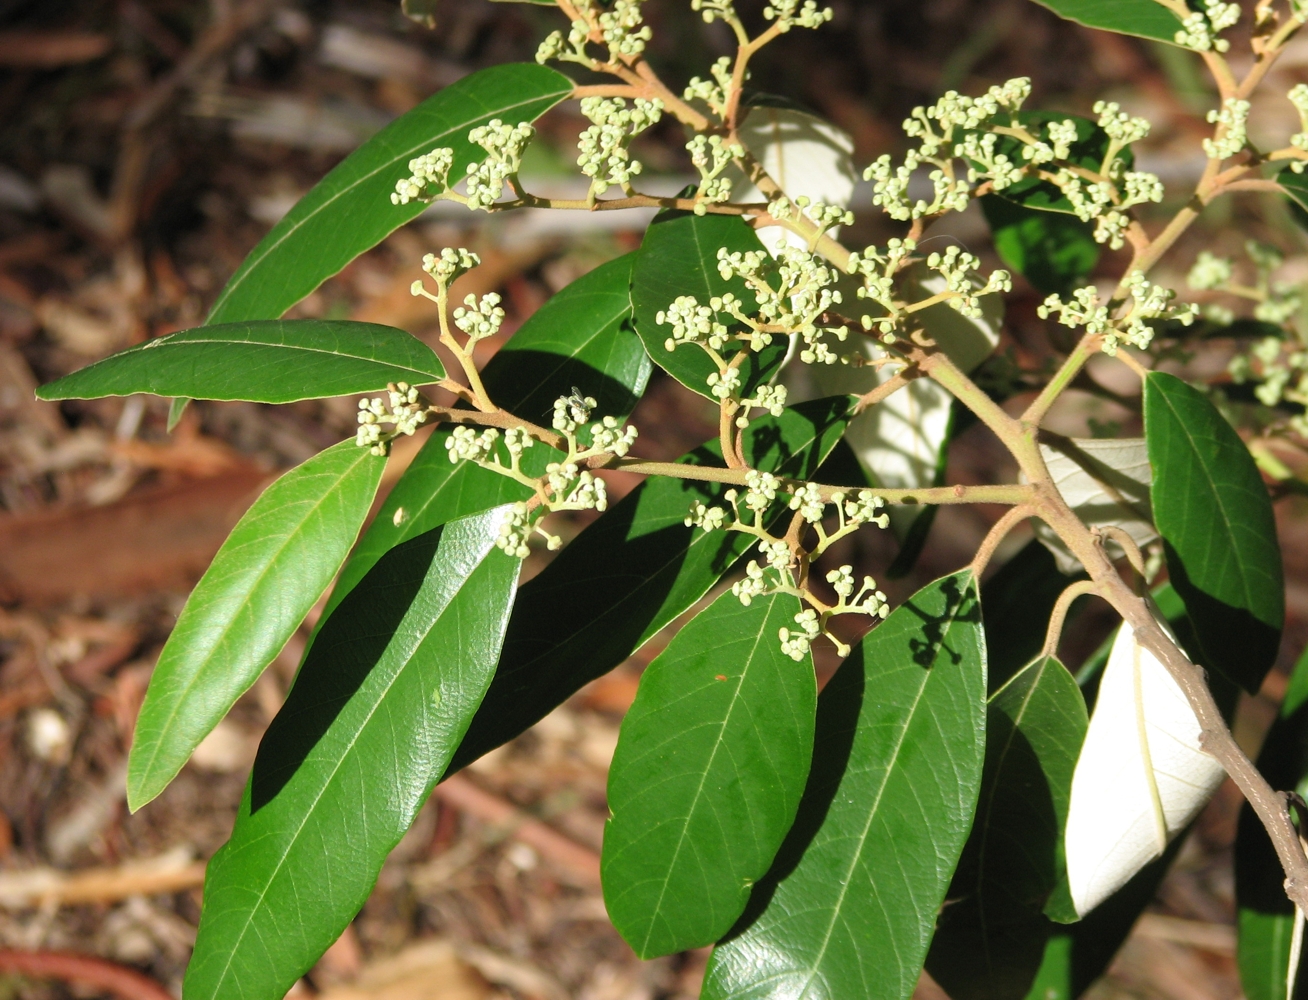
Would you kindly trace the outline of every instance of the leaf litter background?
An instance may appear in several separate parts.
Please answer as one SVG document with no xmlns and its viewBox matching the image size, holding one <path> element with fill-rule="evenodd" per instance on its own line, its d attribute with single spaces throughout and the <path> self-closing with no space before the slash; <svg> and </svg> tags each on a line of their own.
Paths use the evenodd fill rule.
<svg viewBox="0 0 1308 1000">
<path fill-rule="evenodd" d="M 237 403 L 194 405 L 173 436 L 165 435 L 166 404 L 157 398 L 38 404 L 32 387 L 146 338 L 199 323 L 225 281 L 266 229 L 344 153 L 425 95 L 486 64 L 527 58 L 560 17 L 547 9 L 474 0 L 436 0 L 433 29 L 405 19 L 391 0 L 130 0 L 53 4 L 0 0 L 0 950 L 0 955 L 68 949 L 139 970 L 176 995 L 194 934 L 204 862 L 227 837 L 257 740 L 282 701 L 304 642 L 303 630 L 159 800 L 130 817 L 123 799 L 125 752 L 151 667 L 186 594 L 231 525 L 270 477 L 353 432 L 354 399 L 271 407 Z M 637 1000 L 697 996 L 703 951 L 642 964 L 608 925 L 597 883 L 607 765 L 642 668 L 667 642 L 663 636 L 522 736 L 440 787 L 388 863 L 365 910 L 294 994 L 397 1000 L 478 1000 L 495 997 Z M 859 164 L 898 146 L 903 115 L 952 86 L 971 93 L 1016 74 L 1035 78 L 1035 106 L 1084 111 L 1102 96 L 1156 123 L 1139 159 L 1177 191 L 1197 177 L 1207 98 L 1197 66 L 1176 50 L 1072 26 L 1025 0 L 832 0 L 837 20 L 820 38 L 795 31 L 757 61 L 754 84 L 809 104 L 852 134 Z M 429 213 L 354 263 L 291 314 L 360 319 L 432 334 L 431 305 L 407 292 L 423 253 L 451 244 L 475 247 L 485 261 L 457 293 L 502 291 L 511 319 L 487 356 L 548 296 L 587 270 L 637 245 L 647 215 L 533 213 L 489 219 L 459 210 Z M 1192 999 L 1237 997 L 1230 856 L 1240 798 L 1227 783 L 1206 811 L 1159 894 L 1093 995 Z M 944 508 L 911 575 L 885 579 L 897 547 L 889 533 L 859 536 L 829 558 L 875 574 L 895 601 L 965 561 L 999 510 Z M 1284 690 L 1285 672 L 1308 637 L 1308 528 L 1301 499 L 1277 503 L 1288 578 L 1289 622 L 1278 671 L 1237 712 L 1237 736 L 1256 751 Z M 1249 199 L 1216 207 L 1173 257 L 1173 285 L 1201 247 L 1235 254 L 1250 234 L 1276 243 L 1290 254 L 1283 277 L 1308 277 L 1304 240 L 1281 203 Z M 713 434 L 715 415 L 701 399 L 659 373 L 636 411 L 640 455 L 670 460 Z M 674 0 L 649 0 L 656 63 L 674 83 L 703 72 L 727 41 Z M 1034 314 L 1041 296 L 1019 281 L 1000 350 L 1034 370 L 1064 341 Z M 547 114 L 527 172 L 535 190 L 564 189 L 580 118 L 568 107 Z M 1088 393 L 1071 392 L 1048 421 L 1054 431 L 1080 437 L 1111 421 L 1138 435 L 1139 413 Z M 1004 481 L 1014 473 L 995 441 L 973 426 L 951 446 L 949 482 Z M 1074 621 L 1063 651 L 1074 667 L 1114 625 L 1094 601 Z M 648 175 L 689 171 L 674 127 L 641 140 Z M 52 966 L 50 978 L 0 976 L 0 995 L 33 998 L 76 996 Z M 1220 378 L 1232 345 L 1215 341 L 1167 367 L 1198 378 Z M 1266 90 L 1273 96 L 1308 77 L 1308 37 L 1293 43 Z M 1294 130 L 1290 105 L 1270 95 L 1254 107 L 1253 134 Z M 983 222 L 974 210 L 933 231 L 989 254 Z M 892 235 L 870 211 L 847 238 L 855 246 Z M 1110 389 L 1135 394 L 1122 369 L 1105 362 L 1095 372 Z M 417 445 L 406 441 L 387 468 L 386 490 Z M 822 681 L 837 665 L 827 647 L 817 657 Z M 561 519 L 555 530 L 572 537 L 585 522 Z M 995 566 L 1031 538 L 1013 535 Z M 611 476 L 610 490 L 622 494 L 635 477 Z M 1277 454 L 1298 471 L 1308 455 Z M 924 978 L 918 996 L 943 996 Z M 1106 253 L 1102 274 L 1122 263 Z"/>
</svg>

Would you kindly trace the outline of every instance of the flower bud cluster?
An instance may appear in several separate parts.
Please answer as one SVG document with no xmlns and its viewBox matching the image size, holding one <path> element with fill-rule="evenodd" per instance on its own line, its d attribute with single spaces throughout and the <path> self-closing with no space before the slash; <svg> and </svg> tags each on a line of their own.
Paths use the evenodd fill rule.
<svg viewBox="0 0 1308 1000">
<path fill-rule="evenodd" d="M 578 428 L 589 420 L 597 402 L 594 397 L 583 397 L 580 392 L 574 388 L 572 395 L 560 397 L 554 402 L 552 422 L 553 429 L 566 435 L 575 434 Z"/>
<path fill-rule="evenodd" d="M 1228 97 L 1220 111 L 1214 110 L 1208 112 L 1207 121 L 1218 125 L 1213 139 L 1203 139 L 1203 147 L 1206 154 L 1211 159 L 1222 160 L 1235 155 L 1243 149 L 1247 142 L 1247 123 L 1251 106 L 1249 101 Z"/>
<path fill-rule="evenodd" d="M 450 186 L 448 176 L 453 163 L 453 150 L 449 148 L 437 148 L 428 153 L 408 161 L 410 176 L 397 182 L 395 192 L 390 195 L 392 205 L 404 205 L 413 200 L 430 200 L 447 192 Z"/>
<path fill-rule="evenodd" d="M 580 16 L 572 22 L 566 42 L 561 32 L 556 31 L 547 37 L 537 50 L 536 61 L 542 64 L 551 60 L 575 62 L 597 71 L 601 66 L 586 52 L 586 44 L 597 34 L 608 50 L 608 64 L 612 65 L 641 55 L 652 36 L 652 29 L 643 23 L 641 7 L 643 0 L 615 0 L 610 6 L 597 0 L 573 0 L 572 5 Z"/>
<path fill-rule="evenodd" d="M 497 334 L 505 317 L 505 310 L 500 306 L 501 298 L 499 294 L 494 292 L 483 295 L 479 302 L 475 295 L 469 294 L 464 301 L 464 305 L 455 309 L 452 314 L 455 325 L 468 336 L 470 344 Z"/>
<path fill-rule="evenodd" d="M 785 627 L 779 628 L 779 637 L 782 652 L 797 662 L 802 660 L 810 652 L 812 643 L 823 632 L 817 612 L 811 608 L 806 608 L 796 615 L 794 621 L 799 627 L 796 631 Z"/>
<path fill-rule="evenodd" d="M 1142 272 L 1136 270 L 1127 278 L 1127 287 L 1130 293 L 1130 308 L 1111 317 L 1107 305 L 1102 304 L 1093 285 L 1074 290 L 1070 301 L 1064 301 L 1056 294 L 1051 294 L 1036 311 L 1041 318 L 1056 316 L 1058 322 L 1069 327 L 1084 327 L 1087 333 L 1102 335 L 1102 351 L 1112 357 L 1123 343 L 1143 350 L 1148 348 L 1154 335 L 1153 323 L 1174 320 L 1188 327 L 1198 315 L 1198 308 L 1192 304 L 1173 305 L 1175 291 L 1148 281 Z"/>
<path fill-rule="evenodd" d="M 733 64 L 731 58 L 725 56 L 718 59 L 710 69 L 711 79 L 706 80 L 697 76 L 692 78 L 682 94 L 686 101 L 700 100 L 707 104 L 712 112 L 720 117 L 726 113 L 727 97 L 731 90 L 733 81 Z M 709 21 L 712 11 L 705 9 L 704 18 Z"/>
<path fill-rule="evenodd" d="M 849 272 L 862 276 L 863 284 L 858 291 L 859 298 L 871 300 L 882 307 L 887 313 L 882 317 L 863 316 L 863 327 L 870 330 L 875 324 L 884 339 L 889 338 L 888 342 L 893 342 L 899 307 L 894 295 L 894 277 L 917 249 L 916 240 L 892 238 L 883 251 L 871 245 L 862 251 L 850 255 Z"/>
<path fill-rule="evenodd" d="M 1148 136 L 1151 129 L 1150 123 L 1144 118 L 1131 116 L 1124 112 L 1116 102 L 1101 101 L 1095 103 L 1092 110 L 1099 116 L 1097 124 L 1108 136 L 1111 142 L 1116 143 L 1120 148 L 1141 140 Z"/>
<path fill-rule="evenodd" d="M 478 145 L 486 152 L 487 158 L 480 163 L 469 164 L 467 170 L 467 188 L 466 203 L 469 208 L 488 211 L 502 197 L 506 181 L 516 176 L 521 167 L 522 157 L 535 132 L 534 127 L 525 121 L 513 127 L 497 119 L 493 119 L 486 125 L 475 128 L 469 132 L 469 140 Z"/>
<path fill-rule="evenodd" d="M 787 390 L 785 386 L 780 384 L 771 386 L 765 384 L 758 387 L 753 397 L 739 400 L 743 409 L 756 408 L 767 410 L 773 417 L 780 417 L 784 411 L 787 399 Z M 748 418 L 743 414 L 736 419 L 737 427 L 743 428 L 748 426 Z"/>
<path fill-rule="evenodd" d="M 664 348 L 671 353 L 681 343 L 698 343 L 706 345 L 714 351 L 720 351 L 728 343 L 730 336 L 727 326 L 718 320 L 717 315 L 728 305 L 724 299 L 713 298 L 708 306 L 701 305 L 694 296 L 680 296 L 666 309 L 656 314 L 657 325 L 672 325 L 672 335 L 665 340 Z M 732 296 L 732 302 L 738 301 Z"/>
<path fill-rule="evenodd" d="M 1284 401 L 1301 405 L 1308 405 L 1308 353 L 1290 337 L 1269 336 L 1261 339 L 1245 354 L 1241 354 L 1232 359 L 1228 369 L 1234 381 L 1241 384 L 1254 380 L 1261 380 L 1254 390 L 1255 397 L 1266 406 L 1273 407 Z M 1300 435 L 1308 436 L 1308 414 L 1296 414 L 1288 420 L 1289 427 Z"/>
<path fill-rule="evenodd" d="M 1139 171 L 1126 172 L 1117 184 L 1109 180 L 1091 181 L 1063 167 L 1052 179 L 1070 203 L 1076 216 L 1083 221 L 1097 223 L 1093 236 L 1097 242 L 1107 244 L 1113 249 L 1120 249 L 1124 244 L 1125 234 L 1132 220 L 1128 210 L 1140 204 L 1161 202 L 1165 192 L 1161 181 L 1155 174 Z M 1121 161 L 1113 160 L 1114 166 Z"/>
<path fill-rule="evenodd" d="M 943 254 L 933 252 L 926 260 L 927 267 L 938 272 L 945 280 L 948 291 L 954 294 L 947 300 L 950 307 L 963 315 L 975 318 L 981 316 L 980 296 L 997 292 L 1007 292 L 1011 290 L 1011 276 L 1007 270 L 997 269 L 991 273 L 984 285 L 979 287 L 974 275 L 980 267 L 980 259 L 955 245 L 947 248 Z"/>
<path fill-rule="evenodd" d="M 416 388 L 403 381 L 388 385 L 388 405 L 384 405 L 380 398 L 360 399 L 357 418 L 359 426 L 356 435 L 356 444 L 360 447 L 368 447 L 373 455 L 384 455 L 388 453 L 390 441 L 400 435 L 412 436 L 427 419 L 429 405 Z M 391 431 L 384 431 L 382 426 L 385 422 L 392 425 Z"/>
<path fill-rule="evenodd" d="M 727 21 L 739 21 L 738 16 L 734 8 L 733 0 L 691 0 L 691 10 L 700 13 L 705 23 L 711 23 L 720 18 Z"/>
<path fill-rule="evenodd" d="M 1229 41 L 1216 37 L 1219 33 L 1236 24 L 1240 16 L 1240 6 L 1236 3 L 1227 3 L 1222 0 L 1204 0 L 1205 12 L 1195 12 L 1184 18 L 1182 28 L 1175 33 L 1174 38 L 1177 45 L 1203 52 L 1212 51 L 1224 53 L 1230 49 Z"/>
<path fill-rule="evenodd" d="M 706 382 L 712 395 L 719 400 L 726 400 L 734 398 L 742 385 L 740 369 L 736 367 L 728 367 L 718 372 L 710 373 L 707 377 Z"/>
<path fill-rule="evenodd" d="M 788 32 L 793 27 L 815 29 L 832 20 L 834 13 L 832 8 L 818 8 L 815 0 L 803 0 L 802 8 L 799 0 L 772 0 L 763 10 L 763 17 L 769 21 L 775 20 L 777 30 L 783 33 Z"/>
<path fill-rule="evenodd" d="M 1231 283 L 1234 273 L 1234 265 L 1231 259 L 1217 256 L 1208 251 L 1202 251 L 1187 275 L 1186 283 L 1193 290 L 1218 290 Z"/>
<path fill-rule="evenodd" d="M 463 248 L 447 248 L 442 249 L 439 255 L 425 254 L 421 268 L 435 280 L 439 288 L 445 290 L 460 276 L 478 265 L 482 262 L 477 254 Z"/>
<path fill-rule="evenodd" d="M 1289 142 L 1291 147 L 1304 152 L 1308 152 L 1308 84 L 1298 83 L 1288 92 L 1287 97 L 1294 106 L 1299 115 L 1300 121 L 1300 131 L 1291 136 Z M 1308 160 L 1302 159 L 1290 160 L 1290 168 L 1296 173 L 1302 173 L 1308 164 Z"/>
<path fill-rule="evenodd" d="M 692 163 L 700 174 L 700 182 L 695 197 L 694 211 L 698 216 L 706 214 L 708 205 L 729 202 L 732 189 L 732 179 L 721 175 L 731 163 L 745 155 L 744 147 L 738 144 L 727 144 L 720 135 L 707 136 L 698 133 L 685 146 L 690 155 Z"/>
<path fill-rule="evenodd" d="M 592 97 L 581 100 L 581 111 L 593 124 L 582 132 L 578 140 L 579 155 L 577 163 L 584 175 L 592 180 L 588 197 L 593 200 L 615 185 L 629 191 L 632 178 L 642 172 L 643 167 L 640 161 L 631 158 L 628 145 L 636 135 L 660 121 L 664 108 L 662 101 L 637 98 L 629 109 L 626 100 Z"/>
<path fill-rule="evenodd" d="M 861 586 L 856 594 L 852 566 L 845 565 L 827 573 L 826 580 L 831 584 L 839 599 L 839 603 L 832 613 L 855 612 L 883 619 L 888 616 L 889 607 L 885 593 L 877 589 L 876 581 L 870 576 L 864 576 Z"/>
</svg>

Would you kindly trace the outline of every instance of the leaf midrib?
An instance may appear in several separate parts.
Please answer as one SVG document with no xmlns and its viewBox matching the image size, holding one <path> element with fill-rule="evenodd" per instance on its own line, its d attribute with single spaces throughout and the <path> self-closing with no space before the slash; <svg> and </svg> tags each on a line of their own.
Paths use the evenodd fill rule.
<svg viewBox="0 0 1308 1000">
<path fill-rule="evenodd" d="M 1232 522 L 1223 500 L 1222 495 L 1202 458 L 1195 439 L 1190 433 L 1189 429 L 1164 390 L 1155 385 L 1155 391 L 1166 405 L 1180 431 L 1193 454 L 1201 457 L 1197 463 L 1204 481 L 1212 494 L 1221 515 L 1220 522 L 1223 528 L 1234 559 L 1236 574 L 1240 582 L 1248 610 L 1254 611 L 1257 603 L 1250 589 L 1250 582 L 1244 570 L 1244 564 L 1240 557 Z"/>
<path fill-rule="evenodd" d="M 843 904 L 852 883 L 852 876 L 861 858 L 871 827 L 875 820 L 885 791 L 920 703 L 931 681 L 931 667 L 922 670 L 923 679 L 895 742 L 893 751 L 886 765 L 883 779 L 869 810 L 867 819 L 857 839 L 857 848 L 851 852 L 851 859 L 840 885 L 840 890 L 831 911 L 831 917 L 802 989 L 796 996 L 804 997 L 815 978 L 829 944 Z M 942 648 L 966 600 L 957 602 L 948 619 L 949 624 L 942 634 L 937 648 Z"/>
<path fill-rule="evenodd" d="M 288 533 L 257 575 L 249 590 L 251 594 L 261 585 L 279 556 L 290 546 L 293 537 L 300 532 L 311 517 L 315 516 L 328 499 L 336 494 L 343 488 L 346 478 L 357 471 L 370 455 L 360 447 L 361 456 L 338 477 L 337 483 L 321 496 L 306 512 L 292 531 Z M 198 679 L 200 671 L 217 655 L 218 649 L 227 639 L 234 625 L 225 628 L 186 685 L 182 688 L 182 696 L 176 699 L 174 709 L 168 714 L 159 732 L 166 733 L 175 720 L 187 693 L 193 688 Z M 161 738 L 156 740 L 153 752 L 146 767 L 147 776 L 151 775 L 156 761 L 165 741 Z"/>
<path fill-rule="evenodd" d="M 216 982 L 221 989 L 245 935 L 255 923 L 255 916 L 262 908 L 267 894 L 294 850 L 295 845 L 345 761 L 385 699 L 386 695 L 413 661 L 414 655 L 441 619 L 473 573 L 481 566 L 489 549 L 488 545 L 483 547 L 482 557 L 473 562 L 459 587 L 446 590 L 448 597 L 428 626 L 412 644 L 412 651 L 395 671 L 385 686 L 377 694 L 363 719 L 339 754 L 329 773 L 325 775 L 317 791 L 272 871 L 268 875 L 257 895 L 257 901 L 248 908 L 244 925 L 229 949 L 227 960 Z M 402 619 L 398 632 L 405 625 Z M 214 996 L 221 995 L 220 991 L 215 991 Z"/>
<path fill-rule="evenodd" d="M 675 848 L 660 887 L 658 898 L 654 904 L 641 949 L 642 953 L 647 949 L 654 930 L 654 918 L 659 915 L 671 876 L 685 842 L 689 827 L 715 759 L 724 742 L 722 737 L 741 698 L 747 675 L 757 653 L 768 624 L 772 619 L 772 611 L 775 606 L 775 601 L 769 608 L 755 636 L 746 663 L 721 724 L 706 766 L 702 770 L 699 783 L 693 796 Z"/>
</svg>

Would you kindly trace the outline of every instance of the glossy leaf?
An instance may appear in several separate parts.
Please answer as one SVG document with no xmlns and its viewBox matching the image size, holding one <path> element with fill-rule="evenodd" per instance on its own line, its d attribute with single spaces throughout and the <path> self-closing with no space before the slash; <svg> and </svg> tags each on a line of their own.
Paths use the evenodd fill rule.
<svg viewBox="0 0 1308 1000">
<path fill-rule="evenodd" d="M 1285 167 L 1276 175 L 1276 180 L 1285 192 L 1291 213 L 1296 222 L 1303 228 L 1308 229 L 1308 177 L 1302 172 L 1297 173 L 1289 167 Z"/>
<path fill-rule="evenodd" d="M 1085 703 L 1075 681 L 1058 660 L 1040 656 L 990 697 L 987 711 L 986 760 L 976 817 L 952 884 L 927 961 L 927 969 L 953 1000 L 1003 1000 L 1025 996 L 1041 964 L 1051 925 L 1042 910 L 1061 879 L 1062 839 L 1073 772 L 1088 721 Z"/>
<path fill-rule="evenodd" d="M 711 956 L 702 995 L 707 1000 L 754 998 L 906 1000 L 914 990 L 945 892 L 969 830 L 978 793 L 985 742 L 985 658 L 979 606 L 972 574 L 966 571 L 932 582 L 909 599 L 855 648 L 820 695 L 813 765 L 798 817 L 769 874 L 756 887 L 741 922 Z"/>
<path fill-rule="evenodd" d="M 1100 247 L 1093 239 L 1093 226 L 1073 216 L 1027 208 L 994 194 L 981 197 L 981 206 L 991 231 L 995 249 L 1008 267 L 1023 276 L 1041 294 L 1058 293 L 1066 296 L 1075 288 L 1085 284 L 1099 259 Z"/>
<path fill-rule="evenodd" d="M 746 906 L 752 886 L 767 870 L 793 820 L 808 773 L 812 750 L 817 693 L 811 655 L 797 663 L 781 651 L 778 630 L 794 624 L 800 601 L 785 594 L 756 599 L 746 608 L 734 594 L 725 593 L 688 623 L 643 673 L 638 694 L 624 721 L 609 773 L 608 799 L 611 816 L 605 828 L 602 867 L 605 902 L 614 925 L 642 959 L 709 945 L 728 931 Z"/>
<path fill-rule="evenodd" d="M 426 344 L 406 332 L 386 326 L 345 321 L 301 320 L 273 320 L 200 327 L 155 338 L 88 366 L 36 390 L 39 398 L 51 400 L 153 393 L 159 396 L 278 403 L 384 390 L 388 383 L 403 381 L 417 386 L 435 382 L 446 375 L 439 359 Z"/>
<path fill-rule="evenodd" d="M 1090 27 L 1173 43 L 1176 33 L 1181 27 L 1180 20 L 1157 0 L 1036 0 L 1042 5 L 1065 18 Z"/>
<path fill-rule="evenodd" d="M 134 811 L 159 794 L 185 764 L 191 753 L 276 656 L 337 574 L 370 508 L 386 461 L 350 440 L 332 447 L 283 475 L 263 492 L 235 527 L 190 596 L 156 664 L 137 722 L 129 760 L 127 801 Z"/>
<path fill-rule="evenodd" d="M 1235 864 L 1238 940 L 1237 956 L 1242 984 L 1248 1000 L 1286 1000 L 1290 945 L 1295 911 L 1284 890 L 1285 873 L 1263 826 L 1246 802 L 1241 808 L 1235 845 Z M 1271 726 L 1256 764 L 1273 789 L 1308 792 L 1308 709 L 1303 702 L 1308 693 L 1308 651 L 1295 666 L 1279 717 Z M 1301 962 L 1293 995 L 1302 997 L 1308 986 L 1308 970 Z"/>
<path fill-rule="evenodd" d="M 1065 837 L 1068 881 L 1075 912 L 1085 915 L 1128 882 L 1146 863 L 1162 854 L 1170 841 L 1192 821 L 1226 775 L 1220 764 L 1200 748 L 1200 723 L 1177 682 L 1153 653 L 1136 643 L 1133 630 L 1123 622 L 1106 665 L 1074 778 Z"/>
<path fill-rule="evenodd" d="M 1050 615 L 1061 591 L 1083 575 L 1067 576 L 1059 570 L 1047 548 L 1037 540 L 1031 540 L 982 585 L 982 606 L 986 640 L 989 684 L 996 691 L 1038 655 L 1045 640 Z"/>
<path fill-rule="evenodd" d="M 538 309 L 489 361 L 482 373 L 483 382 L 495 402 L 526 419 L 547 424 L 554 400 L 578 387 L 598 401 L 597 415 L 626 416 L 643 393 L 652 367 L 632 327 L 629 285 L 634 253 L 602 265 L 568 285 Z M 450 430 L 438 427 L 400 478 L 347 563 L 327 605 L 329 613 L 383 555 L 396 545 L 454 519 L 528 497 L 529 490 L 508 478 L 469 463 L 451 464 L 445 446 Z M 528 472 L 543 474 L 545 465 L 558 456 L 545 445 L 537 445 L 523 457 Z"/>
<path fill-rule="evenodd" d="M 671 326 L 658 323 L 657 316 L 681 296 L 693 296 L 706 307 L 712 297 L 731 293 L 740 298 L 748 310 L 756 300 L 742 278 L 723 279 L 718 271 L 717 254 L 720 247 L 734 253 L 766 250 L 753 229 L 738 216 L 709 214 L 701 217 L 689 212 L 662 211 L 648 228 L 636 258 L 631 290 L 636 328 L 652 360 L 695 393 L 712 398 L 706 379 L 718 370 L 705 351 L 695 344 L 681 344 L 668 351 L 665 342 L 671 337 Z M 756 353 L 751 353 L 742 370 L 742 391 L 748 393 L 772 374 L 785 356 L 789 340 L 778 336 L 772 345 Z M 728 324 L 737 323 L 724 312 L 721 319 Z"/>
<path fill-rule="evenodd" d="M 523 587 L 516 604 L 493 685 L 451 765 L 452 773 L 529 728 L 587 683 L 616 667 L 649 639 L 695 604 L 752 548 L 752 539 L 739 533 L 707 532 L 684 525 L 692 502 L 720 503 L 727 486 L 660 477 L 646 480 L 577 537 L 546 569 Z M 781 417 L 754 420 L 745 437 L 746 458 L 753 467 L 785 476 L 810 479 L 841 438 L 853 401 L 842 396 L 789 407 Z M 689 464 L 722 466 L 716 443 L 710 443 L 680 459 Z M 768 521 L 790 513 L 780 503 Z"/>
<path fill-rule="evenodd" d="M 1150 501 L 1151 467 L 1145 439 L 1074 439 L 1049 435 L 1050 440 L 1039 447 L 1053 482 L 1066 502 L 1084 523 L 1092 527 L 1112 525 L 1123 529 L 1142 547 L 1158 537 L 1152 521 Z M 1081 565 L 1055 533 L 1042 522 L 1036 522 L 1035 536 L 1048 546 L 1062 572 L 1071 575 L 1082 571 Z M 1121 557 L 1121 546 L 1110 538 L 1105 541 L 1111 555 Z"/>
<path fill-rule="evenodd" d="M 408 161 L 441 146 L 455 150 L 451 177 L 461 177 L 467 164 L 484 159 L 483 150 L 468 141 L 468 131 L 497 118 L 513 124 L 532 121 L 570 95 L 573 82 L 552 69 L 532 64 L 505 64 L 478 71 L 439 91 L 387 126 L 334 168 L 281 219 L 247 257 L 220 294 L 208 318 L 209 324 L 275 319 L 359 255 L 426 210 L 422 201 L 398 207 L 389 202 L 397 181 L 409 176 Z"/>
<path fill-rule="evenodd" d="M 405 833 L 459 741 L 493 673 L 521 564 L 493 546 L 504 508 L 447 524 L 392 549 L 368 574 L 373 586 L 357 587 L 319 633 L 285 704 L 264 735 L 230 841 L 209 862 L 197 943 L 183 990 L 187 1000 L 282 996 L 340 934 L 365 901 L 387 855 Z"/>
<path fill-rule="evenodd" d="M 1277 654 L 1284 617 L 1284 587 L 1280 552 L 1270 498 L 1251 455 L 1235 431 L 1201 392 L 1174 376 L 1154 371 L 1145 381 L 1145 433 L 1155 477 L 1151 490 L 1154 520 L 1166 546 L 1170 580 L 1184 601 L 1204 655 L 1204 665 L 1216 669 L 1252 693 L 1256 692 Z"/>
</svg>

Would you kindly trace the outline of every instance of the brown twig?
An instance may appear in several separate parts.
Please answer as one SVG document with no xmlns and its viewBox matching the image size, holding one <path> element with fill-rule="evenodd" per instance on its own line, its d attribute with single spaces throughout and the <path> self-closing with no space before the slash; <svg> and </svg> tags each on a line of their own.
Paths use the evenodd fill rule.
<svg viewBox="0 0 1308 1000">
<path fill-rule="evenodd" d="M 970 564 L 971 571 L 978 580 L 983 573 L 998 546 L 1011 530 L 1020 522 L 1032 516 L 1034 509 L 1024 504 L 1008 510 L 990 529 L 983 540 Z"/>
<path fill-rule="evenodd" d="M 69 952 L 47 951 L 24 951 L 12 949 L 0 949 L 0 971 L 34 978 L 81 984 L 113 995 L 124 1000 L 174 1000 L 171 994 L 155 980 L 128 967 L 96 957 Z"/>
</svg>

